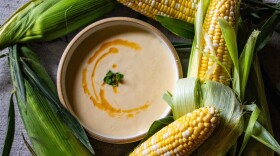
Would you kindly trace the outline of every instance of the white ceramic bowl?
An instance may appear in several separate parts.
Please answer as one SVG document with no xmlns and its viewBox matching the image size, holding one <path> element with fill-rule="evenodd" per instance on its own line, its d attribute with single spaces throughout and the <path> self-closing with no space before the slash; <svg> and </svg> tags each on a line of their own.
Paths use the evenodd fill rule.
<svg viewBox="0 0 280 156">
<path fill-rule="evenodd" d="M 170 109 L 165 102 L 162 101 L 162 91 L 154 95 L 153 92 L 148 95 L 147 106 L 141 110 L 131 109 L 131 111 L 123 111 L 123 108 L 118 108 L 126 105 L 116 106 L 115 101 L 121 100 L 122 96 L 127 100 L 135 98 L 139 98 L 132 102 L 134 104 L 142 100 L 142 93 L 137 93 L 144 89 L 147 91 L 168 90 L 174 87 L 176 80 L 183 76 L 179 59 L 175 50 L 167 38 L 158 30 L 152 26 L 142 21 L 136 19 L 120 17 L 106 19 L 93 23 L 84 29 L 74 37 L 65 50 L 59 65 L 57 81 L 58 91 L 59 97 L 62 103 L 80 122 L 89 134 L 92 137 L 105 142 L 116 143 L 126 143 L 136 141 L 142 139 L 146 133 L 152 121 L 166 116 L 170 113 Z M 111 68 L 111 70 L 122 71 L 124 74 L 124 83 L 119 86 L 120 93 L 113 93 L 109 85 L 100 84 L 103 82 L 94 82 L 105 76 L 103 68 Z M 117 47 L 121 52 L 117 55 L 110 54 L 110 57 L 101 59 L 98 55 L 105 57 L 105 53 Z M 124 50 L 136 51 L 134 45 L 142 46 L 140 52 L 129 52 L 129 54 L 124 54 Z M 141 82 L 133 84 L 135 79 L 142 76 L 147 76 L 139 81 L 146 78 L 151 80 Z M 165 81 L 157 74 L 161 74 L 167 79 L 171 74 L 170 81 L 159 84 L 155 81 Z M 111 95 L 110 98 L 101 96 L 100 91 L 104 88 L 108 90 L 106 95 Z M 118 68 L 111 66 L 113 59 L 119 60 Z M 131 91 L 126 91 L 125 88 L 130 85 L 136 93 L 131 95 Z M 94 97 L 96 101 L 102 101 L 103 98 L 108 101 L 109 106 L 105 106 L 105 102 L 93 102 Z M 145 68 L 144 72 L 138 69 L 140 64 Z M 134 39 L 132 46 L 124 45 Z M 90 63 L 90 58 L 95 58 L 95 64 Z M 145 61 L 151 59 L 154 61 L 148 65 Z M 155 48 L 151 52 L 147 53 L 147 49 Z M 157 61 L 160 67 L 153 66 Z M 145 39 L 146 35 L 154 40 Z M 154 101 L 160 101 L 159 104 L 153 104 Z M 102 44 L 104 52 L 99 49 Z M 130 59 L 121 60 L 125 57 L 132 58 Z M 124 39 L 121 43 L 118 38 Z M 89 73 L 83 74 L 84 70 Z M 148 73 L 149 69 L 154 71 Z M 160 88 L 167 84 L 165 88 Z M 135 71 L 131 69 L 138 68 Z M 102 68 L 97 68 L 102 65 Z M 84 91 L 88 89 L 88 92 Z M 133 104 L 129 104 L 128 107 Z M 151 79 L 156 78 L 156 80 Z"/>
</svg>

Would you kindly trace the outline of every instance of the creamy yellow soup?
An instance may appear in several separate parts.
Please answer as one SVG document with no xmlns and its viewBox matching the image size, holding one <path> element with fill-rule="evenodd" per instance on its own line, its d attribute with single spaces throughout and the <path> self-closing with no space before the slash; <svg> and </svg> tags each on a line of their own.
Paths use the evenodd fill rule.
<svg viewBox="0 0 280 156">
<path fill-rule="evenodd" d="M 164 44 L 162 40 L 154 34 L 136 27 L 130 26 L 121 27 L 113 26 L 115 27 L 103 29 L 95 33 L 88 44 L 96 45 L 89 50 L 77 68 L 73 80 L 72 96 L 69 97 L 72 109 L 86 128 L 98 135 L 105 138 L 122 139 L 133 137 L 142 134 L 146 133 L 153 121 L 161 118 L 167 115 L 170 109 L 166 102 L 162 98 L 163 93 L 168 90 L 172 92 L 176 82 L 179 77 L 177 63 L 173 55 L 168 46 Z M 124 76 L 121 82 L 118 86 L 112 86 L 104 83 L 104 78 L 109 70 L 123 74 Z"/>
</svg>

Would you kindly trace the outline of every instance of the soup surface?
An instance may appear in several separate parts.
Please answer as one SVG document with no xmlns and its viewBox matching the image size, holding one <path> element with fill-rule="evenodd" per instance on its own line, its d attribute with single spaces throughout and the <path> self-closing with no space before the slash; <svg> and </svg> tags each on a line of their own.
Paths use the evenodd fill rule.
<svg viewBox="0 0 280 156">
<path fill-rule="evenodd" d="M 101 136 L 108 138 L 129 138 L 146 132 L 153 121 L 166 116 L 170 110 L 169 106 L 163 101 L 162 96 L 165 91 L 173 91 L 176 82 L 179 76 L 177 67 L 177 63 L 172 53 L 166 44 L 154 34 L 140 28 L 132 26 L 112 26 L 114 27 L 103 28 L 96 32 L 83 44 L 86 46 L 91 45 L 90 48 L 84 48 L 86 55 L 77 66 L 73 78 L 71 96 L 69 97 L 72 109 L 86 128 Z M 123 78 L 117 86 L 113 86 L 103 82 L 108 71 L 123 74 Z"/>
</svg>

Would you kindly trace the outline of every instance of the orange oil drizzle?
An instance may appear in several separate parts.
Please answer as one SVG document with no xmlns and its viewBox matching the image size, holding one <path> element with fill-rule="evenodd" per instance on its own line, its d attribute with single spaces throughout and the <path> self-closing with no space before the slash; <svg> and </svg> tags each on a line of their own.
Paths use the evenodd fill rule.
<svg viewBox="0 0 280 156">
<path fill-rule="evenodd" d="M 132 42 L 131 42 L 124 40 L 119 39 L 111 41 L 110 41 L 103 44 L 101 46 L 88 61 L 88 64 L 92 63 L 94 59 L 95 61 L 96 57 L 106 49 L 113 46 L 123 46 L 136 50 L 136 51 L 141 50 L 141 48 L 139 44 Z"/>
<path fill-rule="evenodd" d="M 86 77 L 87 75 L 87 69 L 86 67 L 83 71 L 82 85 L 84 90 L 84 93 L 88 95 L 91 101 L 93 102 L 94 106 L 101 110 L 103 110 L 107 112 L 110 116 L 121 115 L 125 115 L 129 118 L 131 118 L 136 114 L 143 110 L 147 109 L 149 106 L 147 102 L 144 104 L 138 107 L 131 109 L 124 109 L 116 108 L 111 105 L 106 98 L 104 88 L 105 83 L 101 85 L 101 88 L 98 94 L 95 88 L 94 81 L 95 72 L 97 67 L 101 60 L 111 54 L 116 54 L 120 51 L 115 47 L 111 47 L 114 46 L 122 46 L 130 48 L 136 51 L 140 50 L 142 48 L 136 43 L 118 39 L 113 41 L 107 42 L 101 45 L 99 49 L 95 52 L 93 56 L 90 57 L 87 63 L 90 64 L 94 62 L 95 61 L 96 62 L 93 69 L 91 76 L 92 87 L 94 92 L 94 96 L 92 96 L 88 88 Z M 117 87 L 113 87 L 113 90 L 116 95 L 119 92 Z M 108 49 L 109 47 L 109 51 L 106 52 L 97 59 L 97 56 L 104 52 L 104 50 Z M 114 64 L 113 63 L 112 68 L 116 68 L 117 66 L 118 65 Z"/>
<path fill-rule="evenodd" d="M 117 54 L 119 52 L 117 48 L 110 48 L 108 52 L 105 53 L 98 59 L 97 60 L 92 73 L 91 78 L 92 82 L 92 86 L 94 93 L 96 99 L 99 100 L 95 87 L 94 79 L 95 75 L 95 72 L 98 65 L 102 59 L 103 59 L 110 54 Z"/>
<path fill-rule="evenodd" d="M 117 64 L 113 64 L 112 67 L 112 68 L 116 69 L 114 68 L 117 68 Z"/>
<path fill-rule="evenodd" d="M 115 94 L 116 94 L 120 93 L 118 91 L 118 87 L 114 86 L 113 85 L 113 90 Z"/>
<path fill-rule="evenodd" d="M 104 89 L 104 83 L 101 88 L 99 93 L 101 100 L 100 102 L 98 101 L 91 95 L 90 94 L 86 85 L 83 85 L 84 89 L 84 91 L 88 96 L 89 94 L 90 99 L 93 103 L 95 107 L 100 108 L 98 109 L 103 110 L 107 112 L 110 116 L 114 116 L 118 114 L 125 113 L 127 117 L 131 118 L 135 115 L 132 114 L 136 114 L 143 110 L 147 109 L 150 106 L 147 103 L 141 106 L 131 109 L 125 109 L 125 110 L 113 107 L 108 101 L 106 98 L 105 92 Z M 83 73 L 83 84 L 87 84 L 88 83 L 84 82 L 85 78 Z M 87 71 L 85 70 L 84 70 L 85 72 Z"/>
<path fill-rule="evenodd" d="M 90 95 L 90 91 L 89 91 L 86 78 L 87 72 L 87 68 L 83 69 L 82 86 L 83 84 L 84 93 L 88 95 Z"/>
</svg>

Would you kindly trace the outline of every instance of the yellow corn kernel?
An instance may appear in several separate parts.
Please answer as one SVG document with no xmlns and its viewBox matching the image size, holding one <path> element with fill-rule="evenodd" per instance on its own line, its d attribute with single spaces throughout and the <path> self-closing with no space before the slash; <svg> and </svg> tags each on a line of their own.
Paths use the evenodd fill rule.
<svg viewBox="0 0 280 156">
<path fill-rule="evenodd" d="M 217 110 L 213 107 L 202 107 L 191 112 L 181 117 L 172 123 L 162 129 L 155 134 L 143 143 L 130 154 L 130 156 L 139 156 L 168 155 L 176 155 L 185 156 L 190 154 L 209 137 L 219 122 L 219 114 Z"/>
<path fill-rule="evenodd" d="M 219 82 L 229 86 L 230 82 L 230 79 L 232 64 L 227 47 L 220 28 L 218 21 L 219 18 L 222 18 L 229 22 L 235 28 L 235 18 L 237 9 L 237 5 L 238 1 L 236 0 L 211 0 L 209 5 L 203 25 L 203 29 L 209 36 L 214 48 L 214 52 L 210 50 L 209 46 L 207 46 L 205 41 L 202 41 L 202 47 L 203 53 L 201 59 L 201 63 L 199 69 L 198 77 L 199 77 L 201 81 L 210 80 Z M 207 55 L 213 56 L 223 64 L 227 71 L 219 65 Z M 214 63 L 216 65 L 213 67 Z"/>
<path fill-rule="evenodd" d="M 182 1 L 174 0 L 117 0 L 117 1 L 146 16 L 154 19 L 156 15 L 162 15 L 171 17 L 182 20 L 187 22 L 194 23 L 194 16 L 193 12 L 196 12 L 198 0 L 186 0 Z"/>
</svg>

